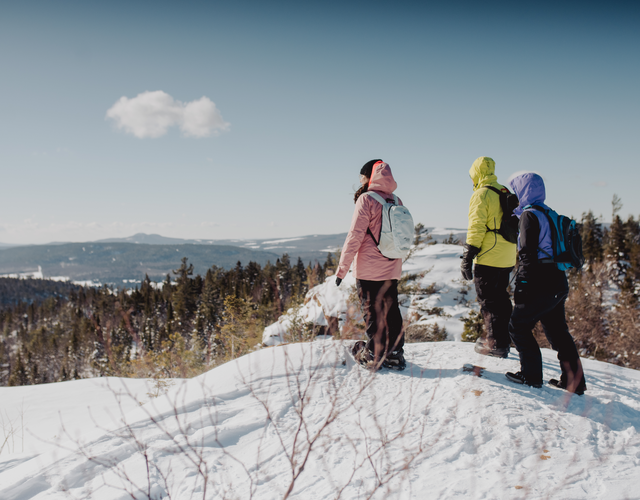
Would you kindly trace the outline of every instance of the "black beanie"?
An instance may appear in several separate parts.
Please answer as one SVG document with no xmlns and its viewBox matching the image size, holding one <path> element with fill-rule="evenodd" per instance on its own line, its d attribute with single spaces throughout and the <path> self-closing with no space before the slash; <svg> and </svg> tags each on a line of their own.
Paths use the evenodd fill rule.
<svg viewBox="0 0 640 500">
<path fill-rule="evenodd" d="M 375 159 L 369 161 L 365 163 L 360 172 L 361 175 L 365 175 L 366 177 L 370 178 L 372 173 L 372 166 L 378 162 L 383 161 L 380 159 Z"/>
</svg>

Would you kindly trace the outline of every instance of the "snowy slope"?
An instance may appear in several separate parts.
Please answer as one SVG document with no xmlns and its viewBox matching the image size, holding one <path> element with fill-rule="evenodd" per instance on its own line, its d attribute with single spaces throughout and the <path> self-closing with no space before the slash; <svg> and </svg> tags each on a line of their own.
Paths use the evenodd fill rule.
<svg viewBox="0 0 640 500">
<path fill-rule="evenodd" d="M 410 282 L 417 287 L 416 292 L 410 296 L 406 295 L 400 297 L 401 310 L 405 319 L 405 326 L 411 323 L 418 324 L 436 324 L 447 329 L 450 339 L 460 340 L 463 329 L 461 318 L 467 315 L 472 308 L 478 309 L 475 290 L 472 284 L 461 279 L 460 260 L 463 250 L 463 246 L 446 244 L 424 245 L 403 266 L 403 273 L 419 275 Z M 288 341 L 288 334 L 292 322 L 297 317 L 306 322 L 322 326 L 327 324 L 327 317 L 337 317 L 341 328 L 348 316 L 356 319 L 361 315 L 359 306 L 350 306 L 349 297 L 355 290 L 355 280 L 350 271 L 338 288 L 335 284 L 335 276 L 330 277 L 323 283 L 309 291 L 302 307 L 283 316 L 276 322 L 266 328 L 263 334 L 263 344 L 268 345 L 276 345 Z M 443 310 L 434 313 L 435 307 Z"/>
<path fill-rule="evenodd" d="M 0 455 L 0 498 L 6 500 L 86 498 L 104 499 L 147 498 L 179 499 L 202 498 L 275 499 L 284 497 L 303 499 L 367 498 L 560 499 L 638 498 L 640 488 L 640 373 L 592 360 L 583 360 L 589 386 L 585 396 L 573 396 L 551 387 L 536 389 L 510 384 L 503 374 L 519 365 L 513 353 L 507 360 L 489 358 L 473 353 L 473 344 L 446 342 L 407 345 L 408 370 L 401 372 L 383 371 L 373 375 L 345 360 L 342 344 L 327 340 L 264 349 L 219 367 L 195 379 L 176 383 L 167 394 L 139 406 L 133 397 L 123 425 L 116 431 L 100 432 L 90 418 L 75 416 L 73 426 L 86 440 L 82 451 L 45 450 L 36 457 Z M 29 414 L 49 411 L 52 405 L 64 410 L 71 404 L 68 388 L 77 387 L 85 405 L 107 406 L 103 393 L 88 394 L 80 389 L 78 381 L 46 386 L 50 401 L 30 399 Z M 0 401 L 18 402 L 32 387 L 0 388 Z M 554 352 L 543 350 L 546 378 L 560 375 Z M 486 367 L 482 378 L 462 370 L 464 362 Z"/>
<path fill-rule="evenodd" d="M 61 446 L 65 447 L 70 445 L 92 428 L 116 428 L 120 426 L 122 415 L 150 399 L 148 393 L 153 394 L 157 392 L 153 381 L 142 379 L 126 379 L 111 377 L 80 380 L 20 387 L 0 387 L 0 472 L 3 468 L 2 461 L 11 455 L 12 460 L 35 456 L 44 451 L 56 450 Z"/>
</svg>

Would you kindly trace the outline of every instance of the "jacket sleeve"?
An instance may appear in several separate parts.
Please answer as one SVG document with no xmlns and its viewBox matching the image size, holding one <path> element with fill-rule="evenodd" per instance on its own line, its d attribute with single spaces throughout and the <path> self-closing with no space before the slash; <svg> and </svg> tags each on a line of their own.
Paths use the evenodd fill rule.
<svg viewBox="0 0 640 500">
<path fill-rule="evenodd" d="M 361 195 L 357 200 L 355 209 L 353 215 L 350 229 L 343 247 L 337 272 L 337 277 L 343 279 L 348 272 L 353 260 L 358 252 L 364 239 L 367 235 L 367 230 L 369 226 L 370 219 L 369 208 L 369 196 Z"/>
<path fill-rule="evenodd" d="M 538 260 L 538 251 L 540 231 L 540 224 L 536 215 L 529 211 L 524 211 L 521 216 L 519 227 L 520 232 L 519 237 L 520 246 L 519 255 L 520 263 L 518 273 L 518 279 L 526 281 L 534 281 L 537 274 Z"/>
<path fill-rule="evenodd" d="M 475 191 L 470 200 L 466 243 L 477 248 L 481 248 L 487 229 L 487 224 L 489 209 L 486 189 Z"/>
</svg>

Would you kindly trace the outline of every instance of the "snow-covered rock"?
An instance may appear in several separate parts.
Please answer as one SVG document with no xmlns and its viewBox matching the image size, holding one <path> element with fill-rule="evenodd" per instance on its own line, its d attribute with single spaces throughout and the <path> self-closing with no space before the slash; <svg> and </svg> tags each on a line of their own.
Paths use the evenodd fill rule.
<svg viewBox="0 0 640 500">
<path fill-rule="evenodd" d="M 460 263 L 463 247 L 457 245 L 436 244 L 422 246 L 403 266 L 403 274 L 418 275 L 407 283 L 415 288 L 414 293 L 401 296 L 401 310 L 405 319 L 405 326 L 409 324 L 435 324 L 446 329 L 451 339 L 460 340 L 463 329 L 461 318 L 477 307 L 475 290 L 472 285 L 461 280 Z M 263 345 L 272 346 L 287 342 L 287 336 L 296 318 L 312 324 L 322 326 L 327 325 L 327 318 L 338 318 L 340 329 L 348 316 L 357 321 L 361 316 L 360 308 L 349 303 L 349 297 L 354 292 L 355 280 L 350 271 L 338 288 L 335 284 L 335 276 L 330 276 L 321 284 L 316 286 L 307 293 L 304 305 L 280 317 L 277 322 L 265 328 L 263 335 Z"/>
</svg>

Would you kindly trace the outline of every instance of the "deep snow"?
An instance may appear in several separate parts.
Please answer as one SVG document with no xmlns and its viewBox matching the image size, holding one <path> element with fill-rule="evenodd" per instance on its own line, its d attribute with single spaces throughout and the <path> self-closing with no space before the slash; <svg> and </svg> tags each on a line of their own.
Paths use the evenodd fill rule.
<svg viewBox="0 0 640 500">
<path fill-rule="evenodd" d="M 509 383 L 503 372 L 517 369 L 518 361 L 513 353 L 505 360 L 479 356 L 471 344 L 456 342 L 412 344 L 407 346 L 408 369 L 403 372 L 382 371 L 374 375 L 347 362 L 340 342 L 327 340 L 265 349 L 226 364 L 196 378 L 177 382 L 167 394 L 139 406 L 133 391 L 120 419 L 127 425 L 102 424 L 109 430 L 98 430 L 91 417 L 74 415 L 72 427 L 86 442 L 80 451 L 52 449 L 37 455 L 0 455 L 0 498 L 7 500 L 82 498 L 112 499 L 141 498 L 235 498 L 282 499 L 297 473 L 289 498 L 311 499 L 356 498 L 450 498 L 504 499 L 573 498 L 637 498 L 640 490 L 640 406 L 637 395 L 640 388 L 639 372 L 592 360 L 583 360 L 589 387 L 585 396 L 577 396 L 546 386 L 539 390 Z M 68 409 L 70 404 L 112 408 L 112 414 L 119 414 L 118 405 L 106 404 L 103 392 L 90 389 L 89 380 L 48 385 L 49 400 L 30 399 L 29 415 Z M 20 401 L 33 387 L 0 388 L 0 401 Z M 558 363 L 552 351 L 543 350 L 545 379 L 559 376 Z M 484 376 L 479 378 L 461 368 L 468 362 L 485 367 Z M 53 425 L 51 421 L 35 423 L 34 433 L 44 435 Z M 301 471 L 311 441 L 314 445 Z"/>
</svg>

